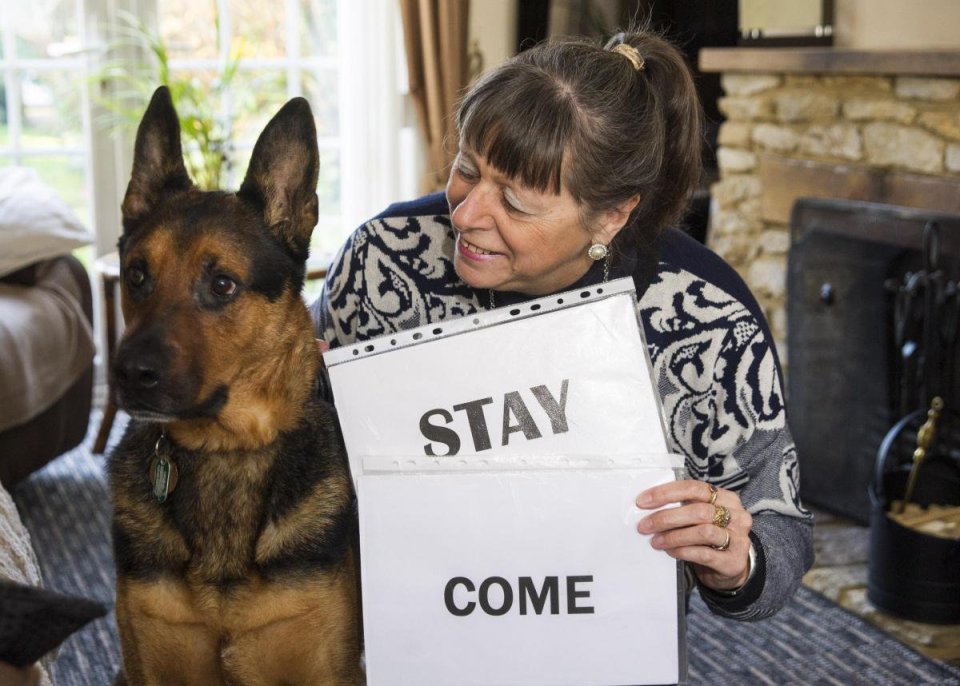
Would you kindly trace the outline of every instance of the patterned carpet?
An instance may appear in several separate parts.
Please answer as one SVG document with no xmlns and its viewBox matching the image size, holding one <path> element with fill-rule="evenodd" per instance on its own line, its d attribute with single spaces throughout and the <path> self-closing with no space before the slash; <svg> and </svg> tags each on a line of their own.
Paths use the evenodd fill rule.
<svg viewBox="0 0 960 686">
<path fill-rule="evenodd" d="M 689 684 L 719 685 L 788 684 L 899 686 L 930 684 L 960 686 L 960 670 L 928 659 L 811 590 L 803 589 L 775 618 L 753 623 L 737 623 L 712 616 L 695 596 L 688 617 L 688 648 Z M 93 430 L 81 447 L 59 458 L 14 489 L 13 496 L 32 535 L 49 588 L 99 600 L 112 607 L 114 582 L 109 535 L 110 508 L 102 457 L 90 454 Z M 106 618 L 93 622 L 66 641 L 55 664 L 55 683 L 61 686 L 97 686 L 111 683 L 120 660 L 112 611 Z M 120 421 L 113 431 L 114 440 L 120 435 Z"/>
</svg>

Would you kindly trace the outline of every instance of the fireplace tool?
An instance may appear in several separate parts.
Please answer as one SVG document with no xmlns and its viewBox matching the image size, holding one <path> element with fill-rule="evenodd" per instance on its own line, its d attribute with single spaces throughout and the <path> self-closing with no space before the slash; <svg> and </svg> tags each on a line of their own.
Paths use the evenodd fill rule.
<svg viewBox="0 0 960 686">
<path fill-rule="evenodd" d="M 894 340 L 900 363 L 897 406 L 903 417 L 888 431 L 878 451 L 873 479 L 868 489 L 871 506 L 871 523 L 867 598 L 880 609 L 911 620 L 936 623 L 960 623 L 960 532 L 960 505 L 960 413 L 948 404 L 956 397 L 957 322 L 960 303 L 956 281 L 948 280 L 940 265 L 940 238 L 938 225 L 931 221 L 924 227 L 921 271 L 906 274 L 894 302 Z"/>
</svg>

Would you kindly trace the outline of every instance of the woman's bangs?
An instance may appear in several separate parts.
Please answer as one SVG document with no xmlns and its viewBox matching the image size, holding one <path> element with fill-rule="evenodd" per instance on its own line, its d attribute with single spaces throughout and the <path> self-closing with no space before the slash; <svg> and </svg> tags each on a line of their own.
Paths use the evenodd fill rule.
<svg viewBox="0 0 960 686">
<path fill-rule="evenodd" d="M 536 96 L 531 93 L 521 98 L 499 98 L 489 90 L 464 103 L 461 121 L 461 139 L 470 149 L 485 158 L 488 163 L 502 173 L 537 191 L 559 194 L 561 187 L 561 176 L 565 148 L 563 118 L 556 108 L 535 104 Z"/>
</svg>

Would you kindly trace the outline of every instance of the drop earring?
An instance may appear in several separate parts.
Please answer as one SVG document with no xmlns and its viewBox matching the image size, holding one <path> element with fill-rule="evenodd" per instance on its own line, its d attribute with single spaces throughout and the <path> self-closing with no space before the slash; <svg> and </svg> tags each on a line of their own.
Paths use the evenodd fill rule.
<svg viewBox="0 0 960 686">
<path fill-rule="evenodd" d="M 597 261 L 605 259 L 609 253 L 607 246 L 601 243 L 593 243 L 588 249 L 587 254 L 592 260 Z"/>
<path fill-rule="evenodd" d="M 601 243 L 593 243 L 588 249 L 587 253 L 590 258 L 595 261 L 603 260 L 603 283 L 607 283 L 609 276 L 609 250 L 607 246 Z"/>
</svg>

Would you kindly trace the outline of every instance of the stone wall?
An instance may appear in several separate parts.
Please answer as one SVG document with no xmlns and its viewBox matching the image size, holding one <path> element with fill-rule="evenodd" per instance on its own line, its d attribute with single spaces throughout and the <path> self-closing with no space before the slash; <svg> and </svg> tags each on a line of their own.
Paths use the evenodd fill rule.
<svg viewBox="0 0 960 686">
<path fill-rule="evenodd" d="M 719 131 L 718 161 L 721 179 L 712 186 L 710 246 L 731 263 L 747 281 L 768 317 L 780 352 L 786 360 L 786 263 L 790 244 L 788 215 L 769 196 L 791 194 L 790 175 L 769 170 L 784 170 L 784 161 L 801 161 L 808 171 L 830 168 L 832 175 L 817 195 L 884 201 L 836 183 L 836 178 L 877 178 L 878 174 L 925 183 L 927 177 L 951 181 L 940 189 L 948 204 L 955 201 L 953 183 L 960 183 L 960 79 L 829 74 L 724 73 L 722 79 L 724 94 L 718 105 L 726 118 Z M 910 201 L 899 204 L 924 205 Z"/>
</svg>

